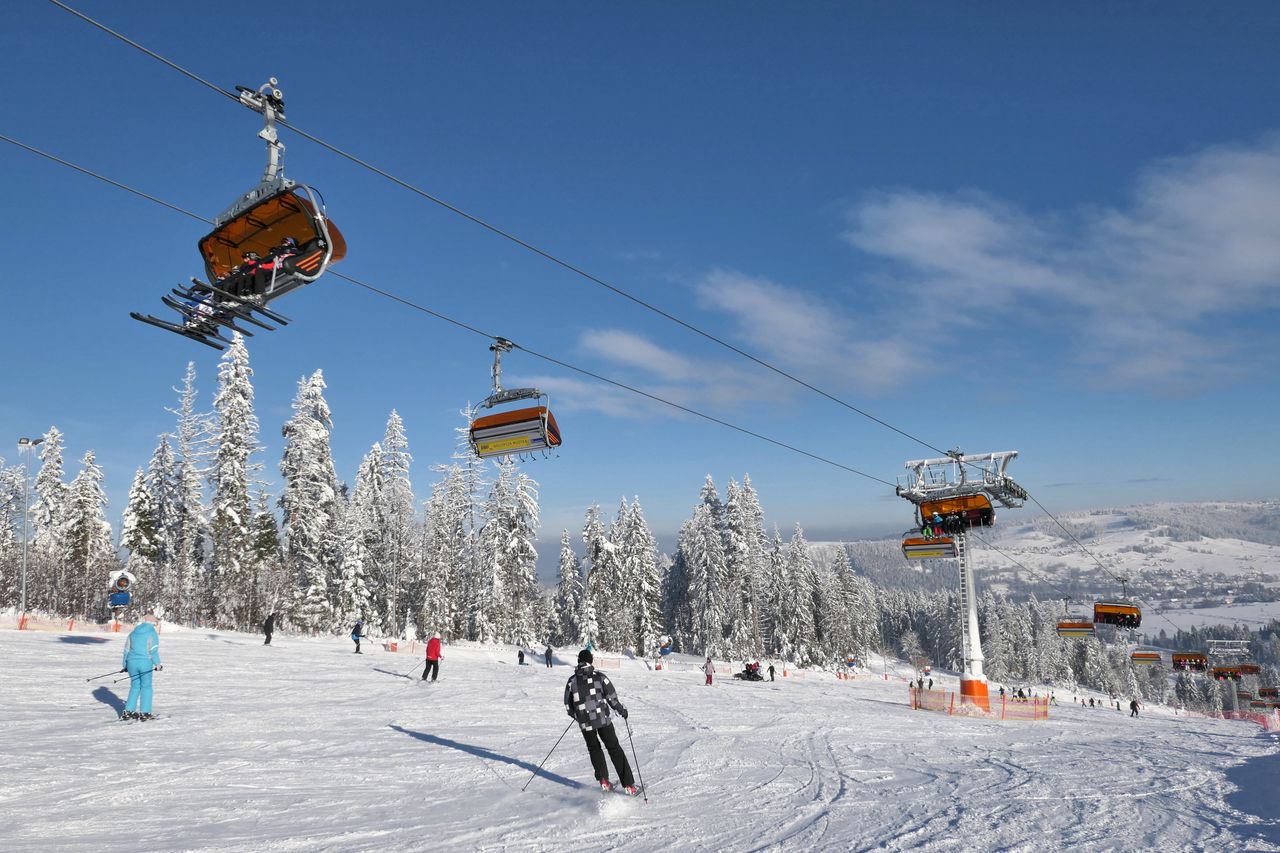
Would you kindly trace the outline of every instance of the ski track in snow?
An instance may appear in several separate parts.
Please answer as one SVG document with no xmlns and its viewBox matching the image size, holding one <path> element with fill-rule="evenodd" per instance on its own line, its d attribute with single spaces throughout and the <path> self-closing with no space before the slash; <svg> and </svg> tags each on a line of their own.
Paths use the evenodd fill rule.
<svg viewBox="0 0 1280 853">
<path fill-rule="evenodd" d="M 278 636 L 270 648 L 252 635 L 166 628 L 161 638 L 165 670 L 156 675 L 156 722 L 125 724 L 114 721 L 129 685 L 83 679 L 119 666 L 123 635 L 92 644 L 54 633 L 0 631 L 8 684 L 0 704 L 0 844 L 7 851 L 232 851 L 603 850 L 651 851 L 916 850 L 1280 850 L 1280 808 L 1256 780 L 1277 778 L 1280 743 L 1250 723 L 1178 717 L 1152 708 L 1133 721 L 1126 712 L 1066 704 L 1052 709 L 1049 722 L 1002 722 L 909 711 L 902 681 L 838 681 L 825 674 L 750 684 L 719 676 L 709 689 L 698 672 L 651 671 L 636 661 L 609 672 L 631 714 L 634 743 L 650 802 L 597 791 L 581 736 L 573 726 L 524 793 L 521 789 L 569 721 L 560 702 L 569 667 L 514 666 L 514 649 L 447 646 L 437 684 L 404 677 L 416 658 L 369 645 L 366 655 L 353 656 L 349 641 Z M 614 720 L 630 759 L 626 724 Z M 1254 780 L 1242 791 L 1232 778 Z"/>
</svg>

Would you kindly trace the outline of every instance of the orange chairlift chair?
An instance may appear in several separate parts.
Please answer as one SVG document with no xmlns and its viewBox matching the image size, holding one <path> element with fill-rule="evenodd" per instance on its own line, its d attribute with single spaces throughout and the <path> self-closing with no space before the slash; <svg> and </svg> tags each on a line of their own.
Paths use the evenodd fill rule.
<svg viewBox="0 0 1280 853">
<path fill-rule="evenodd" d="M 525 454 L 539 451 L 545 452 L 560 446 L 562 441 L 560 431 L 554 416 L 549 409 L 549 397 L 534 387 L 504 390 L 501 385 L 501 354 L 512 350 L 515 344 L 503 338 L 496 338 L 490 350 L 494 352 L 493 381 L 494 393 L 479 404 L 481 409 L 490 409 L 504 404 L 528 400 L 536 401 L 536 405 L 504 410 L 475 418 L 470 424 L 469 441 L 473 451 L 479 458 L 486 458 Z"/>
</svg>

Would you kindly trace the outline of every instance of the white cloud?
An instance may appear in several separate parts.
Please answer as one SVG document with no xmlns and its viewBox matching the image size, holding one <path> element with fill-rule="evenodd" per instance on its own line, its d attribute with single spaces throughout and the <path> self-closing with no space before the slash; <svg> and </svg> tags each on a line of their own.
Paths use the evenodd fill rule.
<svg viewBox="0 0 1280 853">
<path fill-rule="evenodd" d="M 1195 155 L 1161 161 L 1140 176 L 1127 204 L 1120 208 L 1089 208 L 1062 215 L 1036 217 L 982 195 L 941 196 L 911 192 L 884 193 L 865 199 L 850 210 L 846 240 L 860 250 L 887 261 L 886 279 L 914 305 L 942 298 L 952 310 L 930 320 L 922 314 L 922 328 L 941 335 L 933 342 L 943 344 L 949 313 L 963 315 L 965 322 L 992 330 L 1010 322 L 1038 323 L 1068 336 L 1078 364 L 1114 384 L 1175 387 L 1188 383 L 1204 384 L 1233 376 L 1257 344 L 1231 333 L 1231 322 L 1280 303 L 1280 139 L 1273 136 L 1256 145 L 1211 148 Z"/>
<path fill-rule="evenodd" d="M 819 387 L 852 388 L 864 392 L 877 391 L 902 381 L 919 367 L 908 328 L 886 329 L 885 325 L 869 317 L 856 318 L 835 303 L 801 290 L 728 270 L 716 270 L 697 284 L 697 294 L 702 307 L 729 314 L 737 323 L 739 336 L 762 358 L 790 371 L 799 371 L 799 377 Z"/>
</svg>

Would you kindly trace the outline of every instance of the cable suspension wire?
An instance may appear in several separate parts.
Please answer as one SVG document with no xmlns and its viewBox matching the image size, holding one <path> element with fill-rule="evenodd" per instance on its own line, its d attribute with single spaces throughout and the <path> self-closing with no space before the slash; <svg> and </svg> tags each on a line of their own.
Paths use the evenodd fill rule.
<svg viewBox="0 0 1280 853">
<path fill-rule="evenodd" d="M 763 434 L 645 391 L 516 343 L 517 348 L 534 357 L 700 418 L 828 465 L 893 488 L 896 484 L 870 474 Z M 4 135 L 0 133 L 0 139 L 35 154 L 185 215 L 210 224 L 211 220 L 139 190 Z M 436 311 L 397 294 L 377 287 L 347 274 L 331 271 L 330 274 L 347 282 L 448 323 L 489 340 L 497 340 L 498 336 Z"/>
<path fill-rule="evenodd" d="M 864 410 L 761 358 L 639 297 L 572 263 L 383 169 L 284 120 L 279 120 L 278 124 L 341 157 L 525 249 L 566 270 L 735 353 L 740 356 L 912 441 L 939 454 L 946 454 L 945 450 Z M 167 58 L 145 47 L 104 24 L 59 0 L 48 0 L 54 5 L 211 90 L 238 102 L 239 97 Z M 1107 568 L 1037 500 L 1031 499 L 1114 579 L 1121 580 Z"/>
<path fill-rule="evenodd" d="M 423 198 L 560 267 L 712 342 L 847 409 L 939 454 L 946 453 L 942 449 L 759 357 L 609 282 L 603 278 L 488 221 L 284 120 L 275 122 L 329 151 Z M 214 84 L 167 58 L 141 45 L 102 23 L 58 0 L 48 0 L 54 5 L 149 56 L 198 83 L 238 102 L 238 96 Z"/>
</svg>

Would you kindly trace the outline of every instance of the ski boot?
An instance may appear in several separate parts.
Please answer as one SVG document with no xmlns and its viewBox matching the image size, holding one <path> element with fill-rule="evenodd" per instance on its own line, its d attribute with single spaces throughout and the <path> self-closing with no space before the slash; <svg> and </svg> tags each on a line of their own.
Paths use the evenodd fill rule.
<svg viewBox="0 0 1280 853">
<path fill-rule="evenodd" d="M 633 785 L 629 786 L 625 786 L 623 790 L 628 795 L 633 797 L 638 795 L 639 793 L 638 789 Z"/>
<path fill-rule="evenodd" d="M 118 719 L 121 721 L 131 721 L 137 718 L 137 713 L 130 711 L 125 711 L 120 714 Z"/>
<path fill-rule="evenodd" d="M 606 780 L 600 780 L 600 786 L 603 793 L 608 793 L 613 791 L 613 786 L 609 780 L 605 779 Z"/>
<path fill-rule="evenodd" d="M 151 721 L 156 719 L 155 715 L 148 713 L 142 713 L 135 718 L 141 721 Z"/>
</svg>

